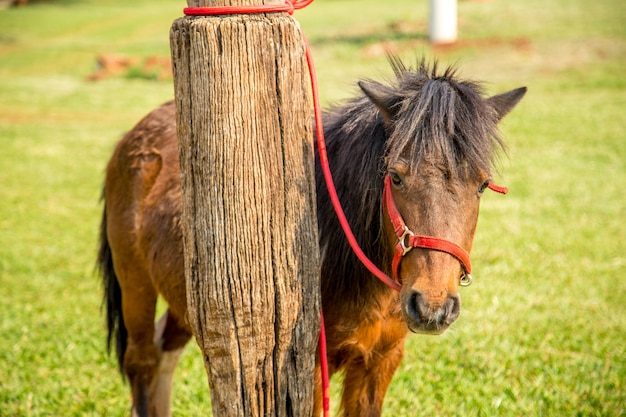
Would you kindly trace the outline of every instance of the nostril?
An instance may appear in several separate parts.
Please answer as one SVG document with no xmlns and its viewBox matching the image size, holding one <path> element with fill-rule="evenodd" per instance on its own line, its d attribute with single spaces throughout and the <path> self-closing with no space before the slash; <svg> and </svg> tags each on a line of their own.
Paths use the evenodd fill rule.
<svg viewBox="0 0 626 417">
<path fill-rule="evenodd" d="M 444 307 L 446 311 L 446 315 L 445 323 L 450 324 L 458 318 L 460 314 L 461 304 L 460 297 L 457 295 L 453 296 L 449 296 L 447 299 Z"/>
<path fill-rule="evenodd" d="M 418 322 L 422 321 L 425 316 L 426 311 L 427 307 L 426 308 L 425 302 L 420 292 L 416 291 L 412 291 L 407 301 L 407 312 L 409 316 L 413 321 Z"/>
</svg>

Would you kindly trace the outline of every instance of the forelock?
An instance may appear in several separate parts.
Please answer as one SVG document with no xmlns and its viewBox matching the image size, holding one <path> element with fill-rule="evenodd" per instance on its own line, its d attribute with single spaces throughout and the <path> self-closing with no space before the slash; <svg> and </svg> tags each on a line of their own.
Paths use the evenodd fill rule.
<svg viewBox="0 0 626 417">
<path fill-rule="evenodd" d="M 393 86 L 398 98 L 395 116 L 386 148 L 386 161 L 395 161 L 401 158 L 408 159 L 412 169 L 424 161 L 435 161 L 457 175 L 459 166 L 466 166 L 473 170 L 482 170 L 489 171 L 498 148 L 502 147 L 497 128 L 497 122 L 492 110 L 483 99 L 481 86 L 474 82 L 457 80 L 456 71 L 452 66 L 448 68 L 441 74 L 437 74 L 437 64 L 429 67 L 422 60 L 417 71 L 408 70 L 399 60 L 392 60 L 392 66 L 397 77 Z"/>
</svg>

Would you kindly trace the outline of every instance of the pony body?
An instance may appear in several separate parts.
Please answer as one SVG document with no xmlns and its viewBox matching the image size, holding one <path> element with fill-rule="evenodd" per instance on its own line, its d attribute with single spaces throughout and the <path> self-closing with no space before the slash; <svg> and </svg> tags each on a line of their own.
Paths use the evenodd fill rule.
<svg viewBox="0 0 626 417">
<path fill-rule="evenodd" d="M 364 252 L 386 273 L 391 274 L 391 262 L 398 240 L 381 202 L 384 180 L 389 176 L 394 200 L 408 225 L 418 232 L 451 240 L 469 253 L 475 229 L 480 195 L 489 182 L 491 161 L 500 144 L 496 124 L 524 96 L 525 88 L 485 99 L 476 83 L 458 81 L 451 69 L 440 75 L 422 62 L 417 71 L 408 70 L 398 59 L 391 59 L 397 82 L 390 86 L 371 82 L 360 82 L 364 95 L 326 113 L 324 119 L 327 148 L 337 190 L 348 220 Z M 103 195 L 105 203 L 98 260 L 103 273 L 110 347 L 114 339 L 120 368 L 129 379 L 133 398 L 133 416 L 169 416 L 173 372 L 182 350 L 192 336 L 187 321 L 182 239 L 180 174 L 173 102 L 166 103 L 146 116 L 118 144 L 108 165 Z M 414 248 L 403 258 L 398 278 L 403 285 L 400 294 L 384 285 L 361 265 L 346 242 L 331 205 L 316 160 L 317 210 L 320 241 L 322 302 L 326 326 L 329 373 L 345 372 L 341 408 L 344 416 L 379 416 L 387 388 L 402 358 L 405 338 L 409 331 L 436 334 L 444 332 L 460 313 L 459 278 L 463 267 L 448 253 Z M 155 309 L 158 293 L 168 302 L 168 311 L 154 324 Z M 322 411 L 321 381 L 319 367 L 316 371 L 316 416 Z"/>
</svg>

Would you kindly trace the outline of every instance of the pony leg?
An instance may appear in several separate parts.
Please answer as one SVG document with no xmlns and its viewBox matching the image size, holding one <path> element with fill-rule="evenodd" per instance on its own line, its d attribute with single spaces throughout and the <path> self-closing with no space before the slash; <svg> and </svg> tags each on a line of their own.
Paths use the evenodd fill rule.
<svg viewBox="0 0 626 417">
<path fill-rule="evenodd" d="M 171 310 L 167 310 L 155 325 L 155 331 L 154 342 L 162 351 L 157 372 L 150 385 L 149 391 L 150 407 L 151 415 L 158 417 L 171 417 L 171 398 L 174 372 L 180 358 L 184 350 L 184 347 L 191 337 L 191 335 L 187 329 L 179 325 L 179 321 L 172 314 Z"/>
<path fill-rule="evenodd" d="M 402 359 L 404 351 L 404 344 L 403 340 L 385 352 L 374 352 L 367 362 L 363 358 L 352 360 L 346 367 L 341 405 L 344 417 L 377 417 L 381 416 L 383 400 L 389 384 Z"/>
<path fill-rule="evenodd" d="M 128 274 L 125 280 L 120 280 L 123 295 L 122 307 L 124 322 L 128 332 L 128 345 L 124 357 L 124 370 L 130 382 L 133 402 L 132 417 L 150 417 L 149 387 L 158 367 L 160 352 L 154 342 L 154 318 L 156 306 L 157 294 L 151 284 L 141 286 L 141 279 L 127 279 L 132 276 Z M 134 277 L 149 276 L 145 274 L 139 275 L 135 269 Z"/>
</svg>

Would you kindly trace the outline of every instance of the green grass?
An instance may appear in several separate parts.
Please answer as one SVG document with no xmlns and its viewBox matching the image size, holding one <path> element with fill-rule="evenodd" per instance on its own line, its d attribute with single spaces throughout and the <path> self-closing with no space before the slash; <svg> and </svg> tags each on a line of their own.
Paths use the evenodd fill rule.
<svg viewBox="0 0 626 417">
<path fill-rule="evenodd" d="M 445 49 L 431 47 L 426 40 L 428 3 L 400 0 L 388 4 L 367 0 L 319 0 L 296 14 L 312 44 L 325 104 L 354 95 L 356 78 L 389 78 L 384 52 L 390 49 L 409 61 L 423 54 L 446 64 L 457 63 L 465 77 L 484 80 L 490 94 L 527 84 L 530 93 L 501 126 L 510 149 L 501 162 L 497 181 L 510 187 L 510 195 L 485 194 L 473 255 L 476 283 L 463 291 L 463 314 L 450 331 L 440 337 L 410 336 L 406 356 L 387 394 L 385 415 L 500 416 L 626 416 L 626 192 L 626 120 L 623 115 L 626 108 L 626 2 L 615 0 L 459 1 L 461 47 Z M 168 35 L 170 23 L 180 15 L 184 2 L 58 1 L 0 10 L 0 366 L 0 416 L 127 416 L 129 395 L 105 349 L 100 286 L 93 269 L 100 212 L 99 198 L 104 166 L 117 139 L 153 107 L 173 96 L 171 81 L 155 82 L 128 74 L 96 82 L 86 82 L 100 53 L 143 57 L 169 54 Z M 211 405 L 199 348 L 190 343 L 176 375 L 175 415 L 206 415 Z M 333 380 L 333 404 L 337 405 L 339 378 Z"/>
</svg>

